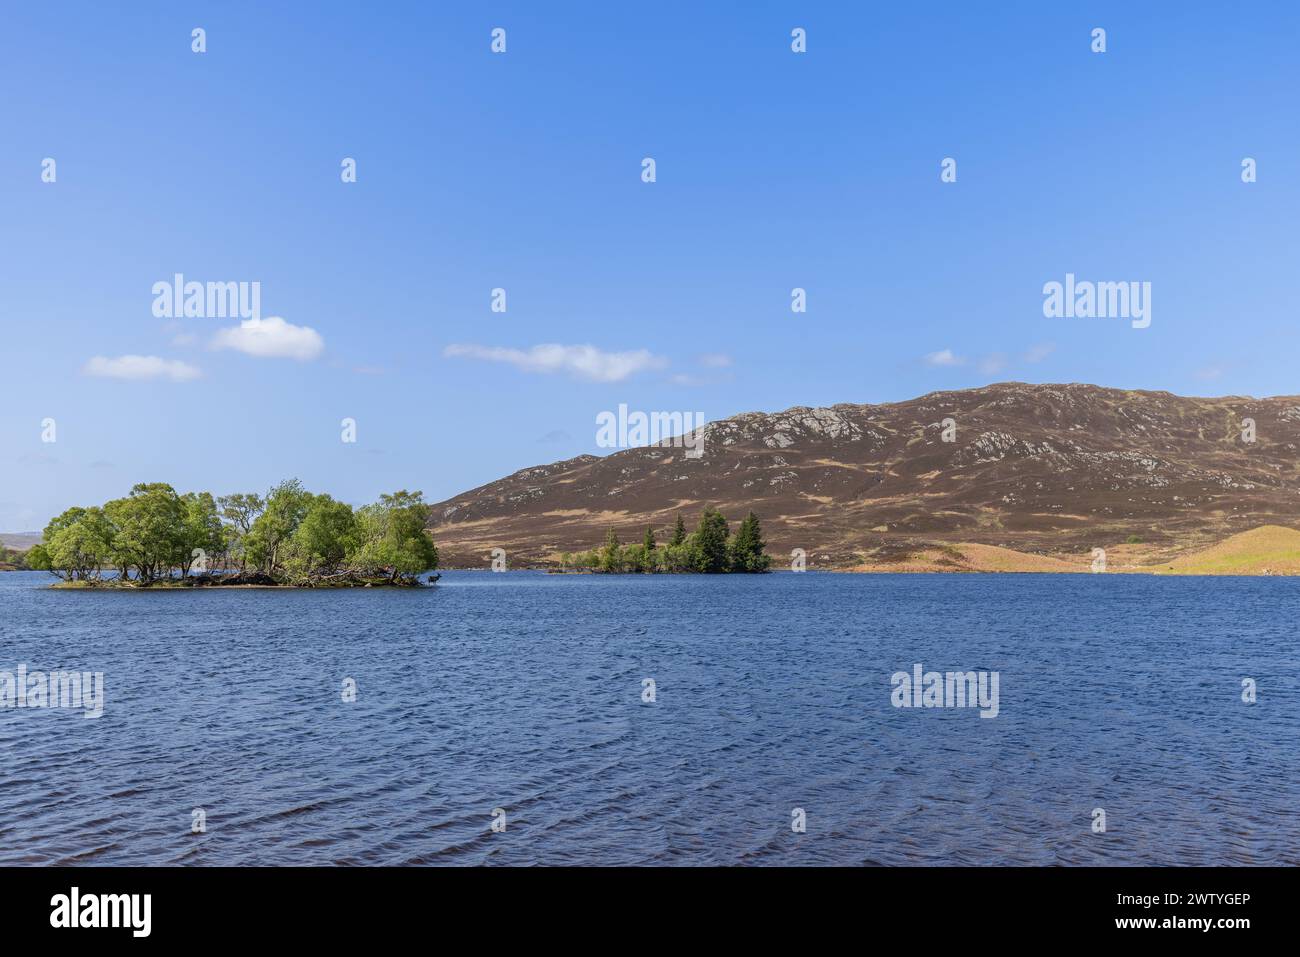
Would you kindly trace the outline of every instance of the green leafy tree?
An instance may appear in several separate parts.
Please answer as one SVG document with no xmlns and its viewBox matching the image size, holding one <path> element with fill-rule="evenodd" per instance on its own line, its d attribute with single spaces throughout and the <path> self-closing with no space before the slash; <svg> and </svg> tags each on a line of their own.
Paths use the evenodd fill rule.
<svg viewBox="0 0 1300 957">
<path fill-rule="evenodd" d="M 647 555 L 642 544 L 627 545 L 621 550 L 620 561 L 623 570 L 635 573 L 640 573 L 647 570 Z"/>
<path fill-rule="evenodd" d="M 245 543 L 255 521 L 265 508 L 265 501 L 256 493 L 235 493 L 217 498 L 221 518 L 227 523 L 226 543 L 227 555 L 232 560 L 238 562 L 241 572 L 246 566 Z"/>
<path fill-rule="evenodd" d="M 182 494 L 181 499 L 184 510 L 184 542 L 182 550 L 182 577 L 186 577 L 197 563 L 203 571 L 211 571 L 213 565 L 227 549 L 227 531 L 221 520 L 216 501 L 210 492 Z"/>
<path fill-rule="evenodd" d="M 42 541 L 49 564 L 48 571 L 65 580 L 74 580 L 80 569 L 79 560 L 65 548 L 55 545 L 55 540 L 77 524 L 85 515 L 86 509 L 79 507 L 72 507 L 50 520 L 43 532 Z"/>
<path fill-rule="evenodd" d="M 352 507 L 325 494 L 313 496 L 304 517 L 292 536 L 286 555 L 286 564 L 300 578 L 337 573 L 349 554 L 358 548 L 358 525 Z"/>
<path fill-rule="evenodd" d="M 41 571 L 53 571 L 52 564 L 48 552 L 43 544 L 37 543 L 27 550 L 24 555 L 25 563 L 29 569 Z"/>
<path fill-rule="evenodd" d="M 226 570 L 233 550 L 239 552 L 241 569 L 256 568 L 278 583 L 312 585 L 328 578 L 343 578 L 347 584 L 359 584 L 358 578 L 381 577 L 391 584 L 410 584 L 421 572 L 438 567 L 438 552 L 427 530 L 430 509 L 419 492 L 398 491 L 359 511 L 326 495 L 312 495 L 295 479 L 276 485 L 265 498 L 242 494 L 216 498 L 209 492 L 178 494 L 166 483 L 144 483 L 134 486 L 128 496 L 108 502 L 103 508 L 71 508 L 48 523 L 41 543 L 29 551 L 33 567 L 47 569 L 68 580 L 98 580 L 106 567 L 116 567 L 123 583 L 144 587 L 178 574 L 185 585 L 196 570 L 215 572 L 216 558 Z M 9 564 L 9 550 L 0 550 L 0 561 Z"/>
<path fill-rule="evenodd" d="M 730 559 L 728 545 L 728 526 L 725 517 L 714 508 L 708 507 L 704 511 L 693 537 L 693 566 L 696 571 L 704 573 L 719 573 L 728 571 L 730 567 Z"/>
<path fill-rule="evenodd" d="M 365 507 L 357 513 L 357 539 L 360 544 L 348 559 L 349 566 L 364 574 L 382 574 L 394 583 L 402 579 L 411 580 L 421 573 L 438 567 L 437 548 L 426 530 L 430 506 L 423 503 L 422 493 L 402 491 L 382 496 L 379 503 Z"/>
<path fill-rule="evenodd" d="M 219 497 L 217 501 L 222 518 L 237 528 L 241 534 L 248 534 L 251 530 L 253 523 L 265 508 L 265 501 L 255 493 L 235 493 Z"/>
<path fill-rule="evenodd" d="M 49 563 L 49 570 L 65 580 L 100 579 L 103 567 L 109 559 L 113 533 L 102 508 L 93 507 L 88 509 L 74 508 L 67 510 L 48 524 L 43 535 L 43 552 Z"/>
<path fill-rule="evenodd" d="M 267 494 L 263 510 L 254 520 L 244 540 L 244 549 L 247 560 L 266 574 L 274 576 L 281 568 L 284 551 L 306 514 L 312 498 L 296 478 L 278 484 Z"/>
<path fill-rule="evenodd" d="M 759 520 L 754 512 L 750 511 L 742 522 L 731 542 L 731 570 L 737 572 L 762 572 L 767 570 L 771 559 L 765 552 L 765 544 L 763 540 Z"/>
<path fill-rule="evenodd" d="M 134 485 L 128 497 L 107 502 L 104 512 L 113 530 L 111 539 L 113 562 L 124 577 L 134 570 L 136 580 L 143 586 L 170 575 L 172 567 L 181 567 L 191 557 L 185 547 L 185 508 L 175 490 L 167 483 L 142 483 Z"/>
<path fill-rule="evenodd" d="M 672 573 L 678 573 L 691 572 L 695 570 L 695 559 L 694 537 L 688 535 L 681 544 L 674 545 L 670 543 L 657 548 L 654 558 L 654 570 Z"/>
</svg>

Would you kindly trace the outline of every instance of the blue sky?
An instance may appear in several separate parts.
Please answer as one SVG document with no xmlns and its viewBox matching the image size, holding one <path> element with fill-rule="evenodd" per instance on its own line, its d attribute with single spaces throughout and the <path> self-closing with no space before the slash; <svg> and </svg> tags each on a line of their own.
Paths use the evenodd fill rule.
<svg viewBox="0 0 1300 957">
<path fill-rule="evenodd" d="M 355 503 L 404 486 L 439 500 L 526 466 L 595 451 L 595 415 L 625 402 L 631 409 L 703 412 L 705 419 L 799 405 L 887 401 L 1003 380 L 1071 381 L 1199 394 L 1294 394 L 1300 153 L 1298 11 L 1294 4 L 928 4 L 908 10 L 877 4 L 303 4 L 297 13 L 257 3 L 8 5 L 0 35 L 0 325 L 7 400 L 0 404 L 0 530 L 33 530 L 62 509 L 123 494 L 137 481 L 169 481 L 180 489 L 261 490 L 289 475 Z M 195 281 L 260 281 L 263 315 L 316 333 L 294 358 L 214 348 L 239 320 L 155 318 L 151 287 L 178 272 Z M 1152 283 L 1152 322 L 1044 317 L 1042 285 L 1070 272 L 1085 279 Z M 957 183 L 939 182 L 942 158 L 957 159 Z M 791 288 L 807 289 L 807 313 L 790 312 Z M 356 158 L 357 183 L 340 182 L 342 158 Z M 807 29 L 807 53 L 790 51 L 792 28 Z M 357 443 L 340 442 L 342 418 L 357 420 Z M 507 313 L 489 310 L 492 288 L 507 290 Z M 507 53 L 490 52 L 492 28 L 506 29 Z M 1092 28 L 1107 29 L 1107 52 L 1090 51 Z M 1257 160 L 1258 182 L 1241 182 L 1242 158 Z M 207 53 L 191 52 L 192 28 L 207 30 Z M 546 343 L 565 347 L 552 362 L 529 351 Z M 41 182 L 43 158 L 55 158 L 57 182 Z M 657 182 L 640 180 L 645 156 L 656 159 Z M 57 442 L 41 442 L 45 418 L 55 419 Z M 124 371 L 121 356 L 152 357 Z"/>
</svg>

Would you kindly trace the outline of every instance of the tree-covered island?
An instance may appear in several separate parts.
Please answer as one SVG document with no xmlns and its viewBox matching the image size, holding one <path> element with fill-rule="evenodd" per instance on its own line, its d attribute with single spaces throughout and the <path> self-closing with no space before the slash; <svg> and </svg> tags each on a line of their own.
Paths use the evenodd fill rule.
<svg viewBox="0 0 1300 957">
<path fill-rule="evenodd" d="M 32 547 L 25 556 L 29 568 L 50 571 L 64 581 L 58 587 L 109 587 L 270 586 L 315 587 L 416 586 L 422 573 L 437 568 L 438 552 L 426 528 L 428 509 L 420 492 L 398 491 L 358 510 L 325 494 L 311 494 L 295 479 L 278 484 L 265 495 L 241 493 L 217 497 L 208 492 L 177 493 L 168 483 L 136 484 L 127 496 L 90 508 L 73 507 L 52 520 L 44 530 L 42 542 Z"/>
<path fill-rule="evenodd" d="M 26 552 L 0 545 L 0 571 L 17 571 L 32 570 L 27 561 Z"/>
<path fill-rule="evenodd" d="M 694 532 L 688 534 L 682 516 L 678 514 L 672 537 L 663 545 L 658 545 L 653 529 L 647 526 L 642 542 L 623 546 L 614 529 L 609 529 L 603 547 L 580 553 L 564 553 L 561 557 L 561 570 L 606 573 L 754 573 L 768 571 L 771 557 L 766 554 L 758 517 L 751 510 L 734 534 L 730 535 L 727 520 L 718 510 L 710 507 L 705 509 Z"/>
</svg>

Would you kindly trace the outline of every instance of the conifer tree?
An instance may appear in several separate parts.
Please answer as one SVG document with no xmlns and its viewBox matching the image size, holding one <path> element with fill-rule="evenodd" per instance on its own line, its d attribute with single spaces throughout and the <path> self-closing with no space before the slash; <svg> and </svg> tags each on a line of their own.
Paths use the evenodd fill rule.
<svg viewBox="0 0 1300 957">
<path fill-rule="evenodd" d="M 685 543 L 687 535 L 685 524 L 680 511 L 677 516 L 674 532 L 669 544 L 673 547 L 680 547 Z"/>
<path fill-rule="evenodd" d="M 600 556 L 601 569 L 609 574 L 621 570 L 620 554 L 621 550 L 620 543 L 615 529 L 611 528 L 607 532 L 606 540 Z"/>
<path fill-rule="evenodd" d="M 736 572 L 759 572 L 766 571 L 770 563 L 770 557 L 765 554 L 759 519 L 754 512 L 750 511 L 739 528 L 731 544 L 731 569 Z"/>
<path fill-rule="evenodd" d="M 728 527 L 725 517 L 713 507 L 707 507 L 703 513 L 694 536 L 694 566 L 696 571 L 707 573 L 718 573 L 727 571 L 731 565 L 728 547 Z"/>
</svg>

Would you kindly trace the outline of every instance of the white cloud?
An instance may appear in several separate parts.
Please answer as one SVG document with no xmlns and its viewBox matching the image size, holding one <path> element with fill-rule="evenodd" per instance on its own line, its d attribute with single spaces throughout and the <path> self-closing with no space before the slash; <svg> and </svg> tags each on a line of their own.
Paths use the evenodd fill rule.
<svg viewBox="0 0 1300 957">
<path fill-rule="evenodd" d="M 470 344 L 451 344 L 443 350 L 444 357 L 457 357 L 507 363 L 523 371 L 547 374 L 566 372 L 588 380 L 603 382 L 617 382 L 641 371 L 664 368 L 668 361 L 645 350 L 622 352 L 605 352 L 589 345 L 540 344 L 526 350 Z"/>
<path fill-rule="evenodd" d="M 725 354 L 717 353 L 715 354 L 706 354 L 699 357 L 699 363 L 704 366 L 714 368 L 723 368 L 730 367 L 733 363 L 732 357 Z"/>
<path fill-rule="evenodd" d="M 259 358 L 289 358 L 305 361 L 317 358 L 324 349 L 323 338 L 312 327 L 296 326 L 277 316 L 242 321 L 239 326 L 220 330 L 211 343 L 213 349 L 234 349 Z"/>
<path fill-rule="evenodd" d="M 1055 344 L 1051 343 L 1042 343 L 1032 347 L 1024 354 L 1024 361 L 1031 363 L 1036 363 L 1042 361 L 1056 349 Z"/>
<path fill-rule="evenodd" d="M 955 354 L 949 349 L 945 349 L 940 351 L 930 353 L 923 357 L 923 360 L 927 365 L 947 367 L 965 365 L 966 359 Z"/>
<path fill-rule="evenodd" d="M 979 367 L 982 374 L 989 375 L 994 375 L 1000 372 L 1006 367 L 1007 363 L 1006 356 L 1000 353 L 995 353 L 982 357 L 979 361 Z"/>
<path fill-rule="evenodd" d="M 200 377 L 201 371 L 196 367 L 179 360 L 170 360 L 155 356 L 125 355 L 113 358 L 98 356 L 91 358 L 83 368 L 84 375 L 131 380 L 144 380 L 165 378 L 177 382 L 189 381 Z"/>
</svg>

